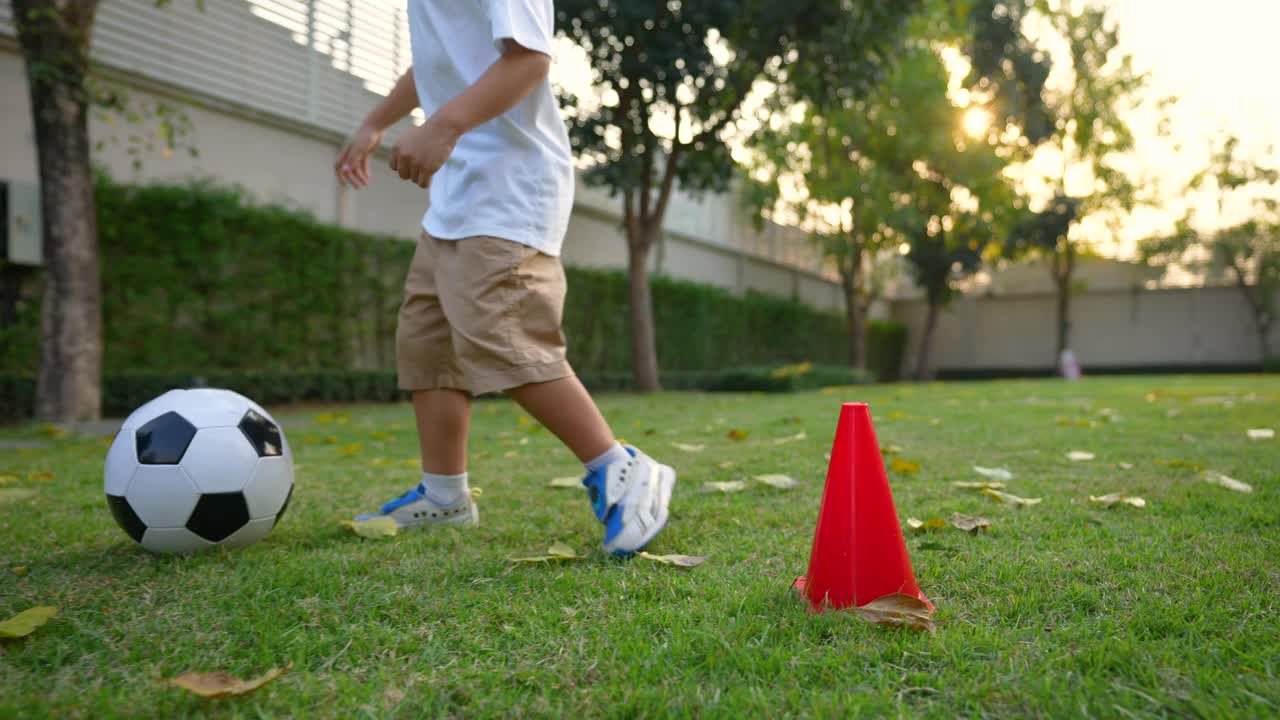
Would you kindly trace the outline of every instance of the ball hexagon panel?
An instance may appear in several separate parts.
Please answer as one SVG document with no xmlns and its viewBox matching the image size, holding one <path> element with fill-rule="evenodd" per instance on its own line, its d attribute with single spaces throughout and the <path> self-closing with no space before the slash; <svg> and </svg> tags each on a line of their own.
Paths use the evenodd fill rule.
<svg viewBox="0 0 1280 720">
<path fill-rule="evenodd" d="M 196 388 L 180 391 L 183 395 L 181 399 L 183 414 L 198 428 L 224 427 L 237 425 L 252 407 L 248 399 L 232 391 L 213 388 Z"/>
<path fill-rule="evenodd" d="M 221 542 L 235 533 L 249 522 L 249 511 L 242 492 L 228 492 L 226 493 L 208 493 L 201 495 L 186 524 L 186 528 L 197 535 L 211 542 Z"/>
<path fill-rule="evenodd" d="M 260 457 L 279 457 L 283 451 L 282 435 L 280 429 L 275 423 L 253 409 L 249 409 L 237 425 Z"/>
<path fill-rule="evenodd" d="M 104 487 L 107 495 L 124 496 L 137 465 L 134 430 L 120 430 L 109 449 L 104 464 Z"/>
<path fill-rule="evenodd" d="M 181 467 L 166 465 L 139 465 L 135 472 L 126 495 L 129 504 L 147 528 L 169 528 L 182 527 L 187 521 L 201 496 L 200 492 Z"/>
<path fill-rule="evenodd" d="M 199 431 L 183 456 L 181 466 L 195 482 L 201 493 L 224 493 L 241 491 L 249 480 L 259 460 L 258 454 L 239 428 L 233 425 L 229 427 L 206 428 Z"/>
<path fill-rule="evenodd" d="M 128 416 L 122 425 L 122 430 L 134 430 L 153 419 L 167 412 L 178 410 L 183 391 L 179 390 L 171 390 L 145 403 Z"/>
<path fill-rule="evenodd" d="M 144 548 L 152 552 L 182 554 L 187 554 L 214 546 L 214 543 L 207 541 L 182 527 L 176 528 L 148 528 L 140 541 Z"/>
<path fill-rule="evenodd" d="M 289 457 L 265 457 L 258 460 L 252 476 L 243 491 L 247 502 L 251 519 L 268 518 L 279 514 L 292 488 L 293 480 L 293 468 Z"/>
<path fill-rule="evenodd" d="M 174 465 L 180 462 L 197 431 L 196 427 L 177 412 L 170 411 L 156 417 L 137 428 L 134 434 L 137 457 L 140 464 L 153 465 Z"/>
<path fill-rule="evenodd" d="M 271 530 L 274 525 L 274 518 L 262 518 L 249 521 L 238 530 L 224 540 L 220 544 L 229 548 L 238 548 L 252 544 L 265 537 Z"/>
<path fill-rule="evenodd" d="M 137 542 L 141 542 L 147 528 L 129 504 L 125 496 L 107 494 L 106 499 L 111 512 L 118 525 L 132 538 Z"/>
</svg>

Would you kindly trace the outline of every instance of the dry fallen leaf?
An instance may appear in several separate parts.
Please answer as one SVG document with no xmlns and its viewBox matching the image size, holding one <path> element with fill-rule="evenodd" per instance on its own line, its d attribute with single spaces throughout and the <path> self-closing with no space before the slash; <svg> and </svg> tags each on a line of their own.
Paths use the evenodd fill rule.
<svg viewBox="0 0 1280 720">
<path fill-rule="evenodd" d="M 794 435 L 774 439 L 774 444 L 779 445 L 795 441 L 805 440 L 807 436 L 806 432 L 802 431 Z"/>
<path fill-rule="evenodd" d="M 19 474 L 8 472 L 0 472 L 0 485 L 11 483 L 20 479 Z"/>
<path fill-rule="evenodd" d="M 1198 463 L 1177 459 L 1170 460 L 1166 459 L 1158 459 L 1154 461 L 1157 464 L 1166 466 L 1172 468 L 1187 469 L 1197 471 L 1205 470 L 1204 466 Z"/>
<path fill-rule="evenodd" d="M 991 523 L 988 519 L 980 517 L 966 515 L 959 513 L 954 513 L 950 521 L 951 525 L 963 531 L 975 534 L 980 531 L 991 527 Z"/>
<path fill-rule="evenodd" d="M 36 606 L 28 609 L 0 623 L 0 639 L 9 639 L 25 637 L 57 615 L 57 609 L 49 606 Z"/>
<path fill-rule="evenodd" d="M 892 472 L 903 474 L 911 474 L 918 473 L 921 466 L 917 463 L 894 457 L 889 465 Z"/>
<path fill-rule="evenodd" d="M 1095 455 L 1091 452 L 1076 450 L 1074 450 L 1067 453 L 1067 458 L 1074 462 L 1090 461 L 1095 459 Z"/>
<path fill-rule="evenodd" d="M 933 632 L 936 628 L 936 623 L 928 606 L 923 601 L 916 597 L 899 593 L 895 593 L 877 599 L 863 606 L 856 608 L 856 613 L 863 619 L 877 624 Z"/>
<path fill-rule="evenodd" d="M 750 435 L 750 431 L 739 429 L 730 429 L 727 433 L 727 437 L 732 440 L 739 441 L 745 440 Z"/>
<path fill-rule="evenodd" d="M 664 555 L 653 555 L 643 551 L 636 554 L 640 557 L 664 564 L 674 565 L 679 567 L 688 568 L 696 567 L 706 561 L 707 557 L 676 554 Z"/>
<path fill-rule="evenodd" d="M 680 450 L 687 452 L 702 452 L 705 448 L 705 444 L 692 444 L 677 442 L 672 442 L 672 446 Z"/>
<path fill-rule="evenodd" d="M 11 567 L 11 572 L 15 575 L 19 577 L 25 576 L 29 570 L 28 566 L 21 565 Z"/>
<path fill-rule="evenodd" d="M 799 482 L 789 476 L 781 474 L 767 474 L 763 475 L 754 476 L 754 479 L 771 486 L 780 489 L 791 489 L 798 486 Z"/>
<path fill-rule="evenodd" d="M 546 554 L 542 555 L 521 557 L 513 557 L 507 558 L 507 562 L 520 563 L 549 562 L 555 560 L 568 560 L 581 559 L 583 556 L 578 555 L 572 548 L 562 543 L 554 543 L 547 549 Z"/>
<path fill-rule="evenodd" d="M 1142 497 L 1124 496 L 1118 493 L 1110 493 L 1110 494 L 1099 496 L 1089 495 L 1089 502 L 1100 504 L 1109 507 L 1119 504 L 1126 504 L 1138 508 L 1142 508 L 1146 506 L 1146 502 Z"/>
<path fill-rule="evenodd" d="M 717 492 L 728 493 L 740 491 L 745 488 L 745 482 L 738 480 L 733 481 L 713 481 L 705 482 L 702 487 L 704 492 Z"/>
<path fill-rule="evenodd" d="M 1018 506 L 1029 505 L 1033 505 L 1042 502 L 1042 498 L 1025 498 L 993 489 L 988 488 L 982 490 L 982 494 L 986 495 L 1000 502 Z"/>
<path fill-rule="evenodd" d="M 900 446 L 891 444 L 882 448 L 880 452 L 884 455 L 899 455 L 904 451 Z"/>
<path fill-rule="evenodd" d="M 0 488 L 0 504 L 8 502 L 14 502 L 26 499 L 35 495 L 36 490 L 25 488 Z"/>
<path fill-rule="evenodd" d="M 1134 465 L 1132 463 L 1124 462 L 1120 462 L 1116 464 L 1120 469 L 1125 470 L 1129 470 L 1133 469 Z"/>
<path fill-rule="evenodd" d="M 1222 473 L 1210 470 L 1204 472 L 1203 479 L 1207 482 L 1232 490 L 1240 492 L 1249 493 L 1253 490 L 1252 486 L 1246 483 L 1230 477 Z"/>
<path fill-rule="evenodd" d="M 547 486 L 555 488 L 581 488 L 582 486 L 580 478 L 573 476 L 567 476 L 554 478 L 548 482 Z"/>
<path fill-rule="evenodd" d="M 979 474 L 992 480 L 1001 481 L 1008 481 L 1014 479 L 1012 472 L 1004 468 L 990 468 L 974 465 L 973 470 Z"/>
<path fill-rule="evenodd" d="M 282 676 L 293 667 L 292 663 L 282 668 L 274 668 L 261 676 L 250 680 L 241 680 L 225 672 L 198 673 L 190 672 L 173 678 L 165 679 L 166 683 L 182 688 L 202 697 L 213 698 L 244 695 L 254 691 Z"/>
<path fill-rule="evenodd" d="M 380 516 L 364 520 L 344 520 L 339 523 L 352 530 L 356 535 L 366 538 L 379 538 L 396 536 L 399 531 L 399 526 L 393 518 L 386 516 Z"/>
<path fill-rule="evenodd" d="M 48 481 L 52 480 L 56 477 L 55 473 L 48 471 L 36 471 L 28 474 L 28 479 L 39 481 Z"/>
<path fill-rule="evenodd" d="M 953 481 L 952 485 L 958 488 L 982 490 L 987 489 L 1002 489 L 1006 487 L 1005 483 L 1001 482 L 987 481 Z"/>
<path fill-rule="evenodd" d="M 939 517 L 935 517 L 922 521 L 913 517 L 909 517 L 906 522 L 909 528 L 919 531 L 926 531 L 944 528 L 948 524 L 945 520 Z"/>
<path fill-rule="evenodd" d="M 724 470 L 731 469 L 737 465 L 732 461 L 721 461 L 723 462 L 717 463 L 717 467 Z"/>
<path fill-rule="evenodd" d="M 1272 439 L 1275 437 L 1275 433 L 1274 429 L 1266 428 L 1247 429 L 1247 437 L 1252 440 L 1261 440 Z"/>
<path fill-rule="evenodd" d="M 351 456 L 360 452 L 362 448 L 361 443 L 351 443 L 337 448 L 338 453 L 344 456 Z"/>
</svg>

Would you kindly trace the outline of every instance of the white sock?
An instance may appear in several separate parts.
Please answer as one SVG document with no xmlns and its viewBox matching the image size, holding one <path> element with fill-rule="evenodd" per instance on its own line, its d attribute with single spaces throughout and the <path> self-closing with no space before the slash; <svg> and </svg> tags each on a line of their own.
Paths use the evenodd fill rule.
<svg viewBox="0 0 1280 720">
<path fill-rule="evenodd" d="M 424 472 L 419 489 L 428 499 L 437 505 L 447 507 L 455 504 L 461 500 L 465 494 L 469 492 L 467 473 L 452 475 L 443 475 Z"/>
<path fill-rule="evenodd" d="M 611 448 L 585 464 L 585 468 L 589 473 L 616 462 L 620 462 L 628 460 L 632 457 L 621 444 L 615 442 Z"/>
</svg>

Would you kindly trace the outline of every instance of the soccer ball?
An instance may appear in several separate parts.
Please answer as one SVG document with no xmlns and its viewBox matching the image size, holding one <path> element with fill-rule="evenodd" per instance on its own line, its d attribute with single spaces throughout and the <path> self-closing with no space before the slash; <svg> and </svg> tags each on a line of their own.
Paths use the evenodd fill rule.
<svg viewBox="0 0 1280 720">
<path fill-rule="evenodd" d="M 168 391 L 137 409 L 125 421 L 107 453 L 104 470 L 106 501 L 120 528 L 149 551 L 184 554 L 215 546 L 242 547 L 264 538 L 284 514 L 291 497 L 293 482 L 292 454 L 282 429 L 262 407 L 235 392 L 219 388 Z"/>
</svg>

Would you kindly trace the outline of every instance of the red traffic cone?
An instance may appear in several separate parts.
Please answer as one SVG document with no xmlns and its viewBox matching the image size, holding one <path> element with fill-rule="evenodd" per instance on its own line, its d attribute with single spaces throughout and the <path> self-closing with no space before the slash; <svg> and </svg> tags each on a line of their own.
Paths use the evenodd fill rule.
<svg viewBox="0 0 1280 720">
<path fill-rule="evenodd" d="M 886 595 L 900 593 L 918 597 L 932 609 L 932 605 L 916 583 L 867 405 L 863 403 L 845 403 L 842 407 L 834 442 L 807 575 L 796 580 L 795 585 L 817 611 L 864 605 Z"/>
</svg>

